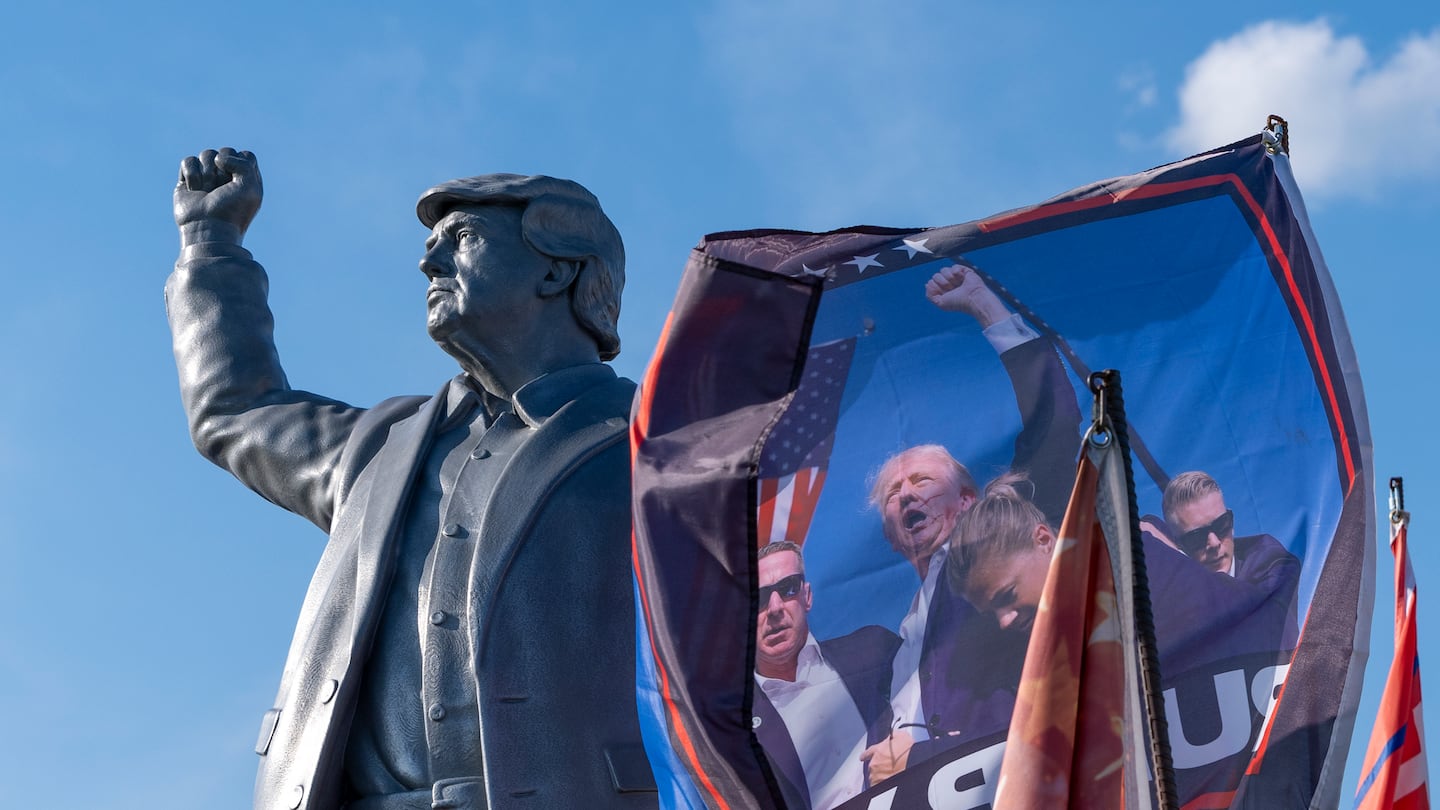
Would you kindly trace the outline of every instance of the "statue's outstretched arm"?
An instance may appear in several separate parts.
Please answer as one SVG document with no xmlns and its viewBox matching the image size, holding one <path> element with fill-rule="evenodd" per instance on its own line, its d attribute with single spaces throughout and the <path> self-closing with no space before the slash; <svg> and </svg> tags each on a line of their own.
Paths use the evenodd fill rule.
<svg viewBox="0 0 1440 810">
<path fill-rule="evenodd" d="M 290 388 L 273 342 L 273 319 L 267 303 L 268 281 L 264 270 L 240 244 L 264 194 L 254 154 L 227 149 L 203 152 L 182 161 L 174 196 L 174 216 L 181 235 L 181 254 L 166 285 L 166 300 L 181 391 L 193 441 L 200 452 L 267 499 L 301 515 L 327 530 L 332 516 L 336 466 L 348 436 L 363 411 L 340 402 Z"/>
</svg>

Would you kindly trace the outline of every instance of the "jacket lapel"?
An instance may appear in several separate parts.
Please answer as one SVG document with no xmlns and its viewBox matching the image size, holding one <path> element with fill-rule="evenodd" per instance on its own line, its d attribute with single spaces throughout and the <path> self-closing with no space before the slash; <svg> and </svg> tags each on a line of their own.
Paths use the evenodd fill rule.
<svg viewBox="0 0 1440 810">
<path fill-rule="evenodd" d="M 795 810 L 807 810 L 810 806 L 808 786 L 800 759 L 792 738 L 778 711 L 760 686 L 754 685 L 752 728 L 756 738 L 762 748 L 777 779 L 782 795 Z"/>
<path fill-rule="evenodd" d="M 563 480 L 594 456 L 625 438 L 629 421 L 619 414 L 627 414 L 634 387 L 627 381 L 613 378 L 564 406 L 538 428 L 509 461 L 497 481 L 480 532 L 470 577 L 470 628 L 477 674 L 481 672 L 489 620 L 500 584 L 521 543 L 528 536 L 540 510 Z"/>
<path fill-rule="evenodd" d="M 375 469 L 375 478 L 369 490 L 369 500 L 364 506 L 357 542 L 354 640 L 362 654 L 361 661 L 366 657 L 373 629 L 377 625 L 383 601 L 393 574 L 399 531 L 407 515 L 410 496 L 417 477 L 416 472 L 432 442 L 432 425 L 442 410 L 446 389 L 442 388 L 440 393 L 425 402 L 415 414 L 396 423 L 390 430 L 389 438 L 370 463 Z"/>
</svg>

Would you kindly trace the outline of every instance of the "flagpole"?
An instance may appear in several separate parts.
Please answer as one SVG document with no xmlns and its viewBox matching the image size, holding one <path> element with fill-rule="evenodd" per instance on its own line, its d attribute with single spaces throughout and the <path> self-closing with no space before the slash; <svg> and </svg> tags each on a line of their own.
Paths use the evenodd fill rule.
<svg viewBox="0 0 1440 810">
<path fill-rule="evenodd" d="M 1119 370 L 1107 369 L 1089 375 L 1089 385 L 1094 396 L 1096 427 L 1108 426 L 1118 443 L 1126 477 L 1130 534 L 1133 562 L 1132 595 L 1142 685 L 1151 743 L 1151 762 L 1155 780 L 1158 810 L 1179 810 L 1179 803 L 1161 687 L 1158 648 L 1156 639 L 1134 481 L 1128 430 Z"/>
<path fill-rule="evenodd" d="M 1410 516 L 1404 505 L 1403 478 L 1391 477 L 1389 484 L 1390 547 L 1395 560 L 1394 652 L 1362 767 L 1353 807 L 1357 810 L 1389 810 L 1393 808 L 1428 808 L 1430 792 L 1423 736 L 1422 701 L 1417 645 L 1416 616 L 1416 584 L 1408 550 L 1408 525 Z"/>
</svg>

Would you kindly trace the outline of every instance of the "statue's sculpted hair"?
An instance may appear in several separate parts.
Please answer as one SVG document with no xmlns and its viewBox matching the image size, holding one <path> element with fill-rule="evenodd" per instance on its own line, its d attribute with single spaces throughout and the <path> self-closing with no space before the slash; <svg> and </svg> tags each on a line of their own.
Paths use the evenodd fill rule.
<svg viewBox="0 0 1440 810">
<path fill-rule="evenodd" d="M 522 208 L 521 225 L 522 237 L 533 250 L 552 259 L 579 262 L 581 267 L 571 288 L 571 307 L 577 322 L 595 339 L 601 359 L 610 360 L 619 354 L 618 320 L 624 283 L 625 253 L 621 236 L 592 193 L 574 181 L 539 175 L 491 174 L 449 181 L 426 191 L 417 204 L 417 216 L 430 229 L 451 209 L 460 205 L 488 204 L 513 205 Z"/>
</svg>

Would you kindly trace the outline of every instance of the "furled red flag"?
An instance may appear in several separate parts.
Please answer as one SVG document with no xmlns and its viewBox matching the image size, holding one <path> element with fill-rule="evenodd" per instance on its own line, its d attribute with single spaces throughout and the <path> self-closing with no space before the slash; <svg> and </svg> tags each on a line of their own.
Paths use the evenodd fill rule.
<svg viewBox="0 0 1440 810">
<path fill-rule="evenodd" d="M 1126 679 L 1121 620 L 1110 555 L 1095 505 L 1100 472 L 1087 456 L 1080 461 L 1077 478 L 1052 557 L 1026 655 L 998 783 L 996 807 L 1121 807 L 1124 799 Z"/>
<path fill-rule="evenodd" d="M 1429 807 L 1427 769 L 1423 743 L 1421 692 L 1416 630 L 1416 585 L 1407 550 L 1408 513 L 1398 509 L 1392 513 L 1391 549 L 1395 559 L 1396 584 L 1395 651 L 1381 704 L 1367 750 L 1354 806 L 1356 810 L 1423 810 Z"/>
</svg>

